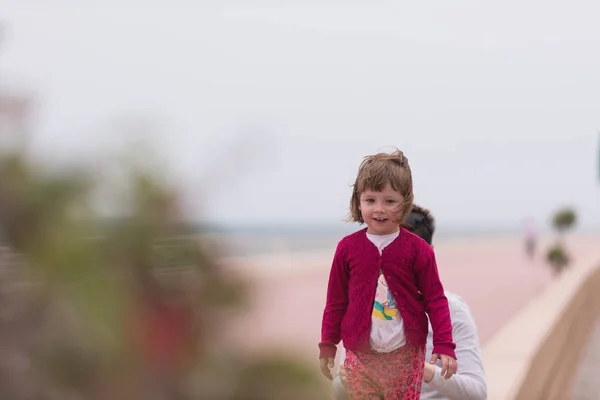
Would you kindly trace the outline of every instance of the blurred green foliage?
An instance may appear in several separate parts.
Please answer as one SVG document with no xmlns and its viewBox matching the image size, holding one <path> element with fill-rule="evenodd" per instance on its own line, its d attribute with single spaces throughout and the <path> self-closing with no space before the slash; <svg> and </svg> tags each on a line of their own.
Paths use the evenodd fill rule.
<svg viewBox="0 0 600 400">
<path fill-rule="evenodd" d="M 0 266 L 0 357 L 0 399 L 28 399 L 208 399 L 212 400 L 271 399 L 327 399 L 324 383 L 317 369 L 280 355 L 243 357 L 234 343 L 225 343 L 222 337 L 228 326 L 226 316 L 247 300 L 247 283 L 226 274 L 206 245 L 193 235 L 178 205 L 177 192 L 151 171 L 131 166 L 121 171 L 127 178 L 125 187 L 116 184 L 112 189 L 124 215 L 107 223 L 94 212 L 91 201 L 99 180 L 92 173 L 76 167 L 54 171 L 35 164 L 24 149 L 0 153 L 0 228 L 4 244 Z"/>
</svg>

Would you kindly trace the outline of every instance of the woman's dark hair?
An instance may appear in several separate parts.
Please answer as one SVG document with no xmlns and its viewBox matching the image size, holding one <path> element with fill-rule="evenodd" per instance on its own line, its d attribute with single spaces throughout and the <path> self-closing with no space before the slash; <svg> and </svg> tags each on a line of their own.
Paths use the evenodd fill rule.
<svg viewBox="0 0 600 400">
<path fill-rule="evenodd" d="M 430 245 L 432 244 L 432 240 L 435 229 L 435 221 L 429 210 L 421 207 L 417 205 L 413 205 L 410 213 L 403 226 L 410 231 L 425 240 Z"/>
</svg>

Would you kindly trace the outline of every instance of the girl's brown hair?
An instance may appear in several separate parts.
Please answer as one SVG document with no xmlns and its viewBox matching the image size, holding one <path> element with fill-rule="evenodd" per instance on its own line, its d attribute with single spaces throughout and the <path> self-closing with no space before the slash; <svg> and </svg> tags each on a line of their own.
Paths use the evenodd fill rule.
<svg viewBox="0 0 600 400">
<path fill-rule="evenodd" d="M 348 220 L 353 222 L 364 223 L 360 207 L 360 197 L 363 192 L 367 190 L 380 191 L 389 183 L 393 189 L 401 194 L 404 198 L 404 202 L 400 205 L 397 216 L 397 221 L 400 225 L 405 221 L 409 214 L 413 204 L 413 190 L 412 175 L 408 160 L 400 150 L 397 149 L 391 153 L 379 153 L 374 155 L 366 156 L 360 165 L 357 177 L 353 186 L 353 191 L 350 203 L 350 211 Z"/>
</svg>

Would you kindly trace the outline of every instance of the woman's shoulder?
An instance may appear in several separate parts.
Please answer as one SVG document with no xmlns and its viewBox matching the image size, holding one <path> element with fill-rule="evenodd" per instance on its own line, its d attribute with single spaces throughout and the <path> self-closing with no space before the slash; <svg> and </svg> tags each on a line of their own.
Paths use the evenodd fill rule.
<svg viewBox="0 0 600 400">
<path fill-rule="evenodd" d="M 462 297 L 455 293 L 447 291 L 445 291 L 445 295 L 448 301 L 449 308 L 452 314 L 456 315 L 457 314 L 465 315 L 469 316 L 471 315 L 470 310 L 466 301 Z"/>
<path fill-rule="evenodd" d="M 454 306 L 458 306 L 462 307 L 467 305 L 466 301 L 460 296 L 457 294 L 452 292 L 446 291 L 444 293 L 448 300 L 449 304 L 451 304 Z"/>
</svg>

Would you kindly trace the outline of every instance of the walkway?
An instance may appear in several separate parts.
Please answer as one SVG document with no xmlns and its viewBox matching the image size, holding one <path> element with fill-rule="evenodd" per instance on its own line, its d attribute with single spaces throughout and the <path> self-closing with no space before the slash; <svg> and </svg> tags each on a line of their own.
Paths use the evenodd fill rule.
<svg viewBox="0 0 600 400">
<path fill-rule="evenodd" d="M 548 266 L 543 261 L 541 256 L 533 262 L 524 257 L 520 238 L 494 238 L 490 239 L 470 239 L 440 243 L 435 249 L 441 276 L 447 290 L 458 293 L 467 301 L 478 326 L 481 342 L 485 343 L 502 326 L 545 288 L 552 279 Z M 326 286 L 331 260 L 331 254 L 320 254 L 297 261 L 296 257 L 281 259 L 281 269 L 289 272 L 278 274 L 272 266 L 260 272 L 258 267 L 246 265 L 244 269 L 251 269 L 254 283 L 252 303 L 242 316 L 236 319 L 236 328 L 230 331 L 234 338 L 251 347 L 284 348 L 309 359 L 316 359 L 318 353 L 317 344 L 320 339 L 321 320 L 324 304 Z M 570 237 L 569 246 L 576 258 L 596 250 L 599 237 Z M 539 250 L 545 251 L 547 243 Z"/>
<path fill-rule="evenodd" d="M 571 396 L 570 400 L 600 400 L 600 380 L 598 376 L 600 372 L 600 318 L 599 318 L 592 334 L 591 334 L 587 350 L 583 353 L 576 377 L 575 377 Z"/>
</svg>

